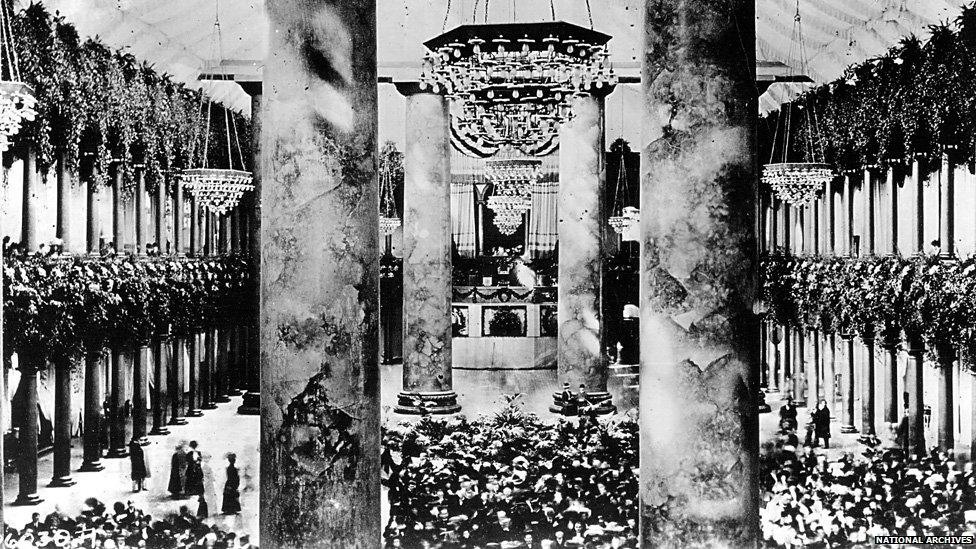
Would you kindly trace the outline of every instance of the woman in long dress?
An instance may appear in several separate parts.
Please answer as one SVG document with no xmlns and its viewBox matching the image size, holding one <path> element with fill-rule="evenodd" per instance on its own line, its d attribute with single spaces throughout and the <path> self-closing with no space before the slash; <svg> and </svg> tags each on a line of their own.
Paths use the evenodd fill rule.
<svg viewBox="0 0 976 549">
<path fill-rule="evenodd" d="M 145 454 L 142 447 L 138 442 L 133 440 L 129 443 L 129 448 L 131 471 L 131 476 L 133 484 L 133 492 L 139 492 L 145 489 L 145 479 L 151 477 Z"/>
<path fill-rule="evenodd" d="M 184 493 L 185 479 L 187 464 L 186 454 L 181 443 L 176 448 L 171 461 L 171 472 L 168 486 L 168 490 L 174 498 L 182 497 Z"/>
<path fill-rule="evenodd" d="M 830 412 L 827 406 L 826 400 L 821 399 L 818 403 L 816 409 L 812 414 L 814 433 L 813 443 L 812 446 L 816 447 L 822 438 L 825 448 L 829 448 L 830 430 Z"/>
<path fill-rule="evenodd" d="M 204 493 L 204 478 L 202 466 L 202 455 L 197 449 L 197 444 L 194 440 L 189 443 L 190 449 L 186 456 L 187 465 L 186 466 L 186 474 L 185 493 L 189 495 L 197 495 L 202 496 Z"/>
<path fill-rule="evenodd" d="M 232 453 L 227 455 L 228 464 L 226 471 L 226 481 L 223 493 L 222 513 L 226 515 L 236 514 L 240 513 L 241 509 L 239 488 L 240 484 L 239 470 L 236 467 L 236 455 Z"/>
</svg>

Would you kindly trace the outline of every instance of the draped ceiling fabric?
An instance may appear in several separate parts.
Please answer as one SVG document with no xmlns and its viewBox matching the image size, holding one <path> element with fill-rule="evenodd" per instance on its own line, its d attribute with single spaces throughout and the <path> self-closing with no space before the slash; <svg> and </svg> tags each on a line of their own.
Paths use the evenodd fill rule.
<svg viewBox="0 0 976 549">
<path fill-rule="evenodd" d="M 210 56 L 215 7 L 219 2 L 223 55 L 228 72 L 260 74 L 267 47 L 268 24 L 262 0 L 40 0 L 52 11 L 58 10 L 85 35 L 98 35 L 111 46 L 129 47 L 134 55 L 185 82 L 193 83 Z M 957 17 L 962 0 L 800 0 L 811 77 L 818 83 L 838 77 L 848 65 L 881 54 L 902 37 L 913 33 L 926 36 L 928 25 Z M 448 0 L 386 0 L 379 2 L 378 33 L 378 62 L 381 76 L 402 79 L 416 79 L 423 50 L 421 42 L 456 25 L 471 22 L 476 0 L 452 0 L 447 12 Z M 593 27 L 614 36 L 609 45 L 615 67 L 621 75 L 639 76 L 639 48 L 643 38 L 640 22 L 643 0 L 591 0 Z M 789 59 L 795 0 L 756 0 L 757 28 L 757 58 L 785 62 Z M 520 1 L 490 3 L 489 22 L 551 20 L 549 2 Z M 235 84 L 210 82 L 204 85 L 217 99 L 248 113 L 250 100 Z M 589 27 L 589 18 L 584 0 L 554 0 L 557 19 Z M 795 92 L 800 86 L 775 83 L 762 103 L 768 107 Z M 483 21 L 485 2 L 479 2 L 478 22 Z M 14 0 L 19 8 L 33 0 Z"/>
</svg>

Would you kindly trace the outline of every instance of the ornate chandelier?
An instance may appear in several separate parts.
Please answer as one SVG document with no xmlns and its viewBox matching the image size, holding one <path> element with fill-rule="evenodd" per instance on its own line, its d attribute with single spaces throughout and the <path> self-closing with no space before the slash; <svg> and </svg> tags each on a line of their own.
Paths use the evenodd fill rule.
<svg viewBox="0 0 976 549">
<path fill-rule="evenodd" d="M 0 61 L 0 118 L 0 152 L 8 150 L 11 138 L 20 132 L 24 122 L 33 120 L 37 114 L 35 108 L 36 102 L 32 88 L 21 80 L 18 57 L 15 47 L 10 23 L 12 18 L 11 7 L 6 1 L 0 3 Z"/>
<path fill-rule="evenodd" d="M 620 151 L 620 159 L 614 199 L 614 206 L 609 220 L 609 224 L 617 234 L 623 234 L 625 230 L 631 226 L 636 220 L 633 214 L 629 215 L 627 209 L 636 210 L 636 208 L 624 206 L 630 201 L 629 187 L 625 162 L 626 153 L 629 149 L 622 140 L 618 140 Z"/>
<path fill-rule="evenodd" d="M 532 158 L 507 157 L 487 160 L 486 175 L 493 186 L 493 193 L 488 199 L 488 206 L 495 214 L 494 224 L 504 236 L 514 234 L 523 223 L 524 214 L 531 208 L 532 187 L 541 175 L 541 160 Z"/>
<path fill-rule="evenodd" d="M 781 145 L 775 139 L 772 146 L 770 162 L 763 166 L 762 182 L 770 187 L 781 200 L 794 205 L 801 205 L 814 201 L 835 177 L 834 169 L 829 164 L 823 163 L 822 137 L 819 131 L 814 101 L 810 98 L 805 105 L 800 105 L 796 110 L 804 115 L 809 137 L 808 150 L 806 162 L 790 162 L 788 158 L 790 147 L 790 137 L 794 108 L 792 104 L 785 104 L 781 106 L 777 125 L 776 134 L 783 134 Z M 807 66 L 799 7 L 797 2 L 792 35 L 794 42 L 791 52 L 797 52 L 799 59 L 788 58 L 787 63 L 789 67 L 799 66 L 802 73 L 806 74 Z M 779 156 L 777 152 L 777 146 L 781 146 Z"/>
<path fill-rule="evenodd" d="M 202 207 L 220 216 L 236 206 L 243 193 L 254 189 L 252 173 L 244 170 L 245 166 L 236 120 L 231 111 L 225 107 L 221 107 L 223 113 L 226 142 L 227 168 L 213 168 L 209 166 L 209 139 L 212 127 L 211 123 L 213 108 L 213 102 L 207 94 L 201 93 L 200 104 L 201 115 L 205 107 L 206 111 L 203 148 L 199 162 L 200 168 L 182 170 L 181 179 L 184 186 L 195 198 Z M 215 16 L 213 39 L 213 49 L 216 53 L 216 66 L 220 66 L 220 29 L 219 16 Z M 232 140 L 236 143 L 236 150 L 241 169 L 235 169 Z"/>
<path fill-rule="evenodd" d="M 460 123 L 489 143 L 504 143 L 522 147 L 552 138 L 558 130 L 558 126 L 571 116 L 570 101 L 573 96 L 587 95 L 599 89 L 615 85 L 617 81 L 606 47 L 609 35 L 564 22 L 547 22 L 462 25 L 425 42 L 428 52 L 423 62 L 420 79 L 421 88 L 444 94 L 463 105 Z"/>
</svg>

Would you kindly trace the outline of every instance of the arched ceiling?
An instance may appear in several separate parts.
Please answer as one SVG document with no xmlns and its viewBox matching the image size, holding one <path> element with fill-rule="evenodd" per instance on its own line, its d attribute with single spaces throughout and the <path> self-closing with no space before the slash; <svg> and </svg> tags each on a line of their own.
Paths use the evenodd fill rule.
<svg viewBox="0 0 976 549">
<path fill-rule="evenodd" d="M 267 45 L 268 25 L 261 0 L 40 0 L 52 11 L 59 11 L 85 35 L 97 35 L 112 46 L 129 48 L 134 55 L 185 82 L 196 83 L 198 74 L 213 63 L 214 18 L 218 10 L 221 24 L 221 55 L 225 71 L 258 76 Z M 928 25 L 957 17 L 962 0 L 799 0 L 809 66 L 805 70 L 817 83 L 837 77 L 849 65 L 877 55 L 908 34 L 925 35 Z M 378 61 L 381 75 L 403 78 L 416 77 L 422 41 L 458 24 L 471 22 L 476 6 L 478 22 L 484 19 L 486 2 L 490 22 L 551 20 L 550 2 L 539 0 L 378 0 Z M 591 0 L 593 27 L 614 36 L 610 44 L 614 61 L 620 73 L 637 74 L 642 0 Z M 757 58 L 765 60 L 791 62 L 792 34 L 796 0 L 757 0 Z M 552 0 L 556 18 L 589 27 L 586 0 Z M 233 83 L 208 82 L 203 85 L 220 101 L 248 111 L 248 97 Z M 797 89 L 798 85 L 774 84 L 763 98 L 763 107 L 770 108 Z M 32 0 L 16 0 L 21 6 Z"/>
</svg>

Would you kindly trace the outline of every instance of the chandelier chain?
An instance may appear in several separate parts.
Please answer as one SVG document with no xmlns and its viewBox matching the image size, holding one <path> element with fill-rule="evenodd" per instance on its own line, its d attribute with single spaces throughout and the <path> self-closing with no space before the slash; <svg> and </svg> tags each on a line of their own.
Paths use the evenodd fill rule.
<svg viewBox="0 0 976 549">
<path fill-rule="evenodd" d="M 590 2 L 590 0 L 586 0 L 586 5 L 588 17 L 589 21 L 590 29 L 593 29 L 594 27 L 593 17 Z"/>
</svg>

